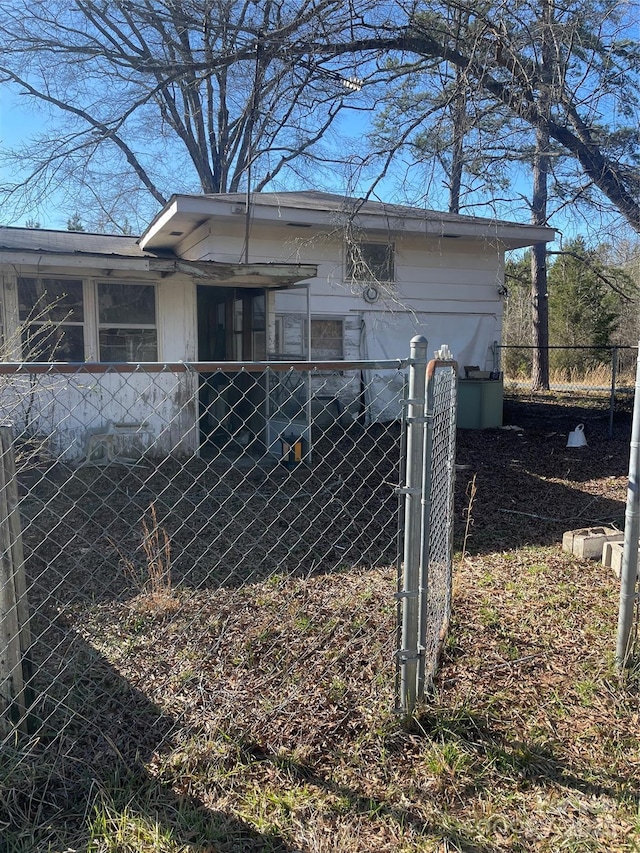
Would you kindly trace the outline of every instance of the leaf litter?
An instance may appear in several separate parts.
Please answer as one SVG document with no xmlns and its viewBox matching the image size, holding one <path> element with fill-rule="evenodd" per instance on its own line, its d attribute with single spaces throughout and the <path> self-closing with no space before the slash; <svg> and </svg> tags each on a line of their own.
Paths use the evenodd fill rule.
<svg viewBox="0 0 640 853">
<path fill-rule="evenodd" d="M 393 716 L 393 654 L 395 638 L 394 567 L 349 564 L 339 571 L 291 577 L 275 575 L 242 586 L 184 591 L 179 585 L 144 607 L 144 591 L 65 612 L 92 670 L 67 673 L 75 692 L 87 691 L 81 710 L 101 704 L 92 720 L 70 717 L 50 744 L 26 756 L 17 750 L 0 792 L 7 851 L 122 850 L 200 853 L 244 851 L 434 851 L 614 851 L 638 851 L 640 780 L 638 677 L 633 672 L 622 682 L 613 671 L 618 589 L 614 576 L 595 562 L 579 560 L 559 549 L 564 529 L 620 521 L 624 514 L 628 434 L 611 442 L 588 425 L 589 449 L 571 453 L 564 447 L 565 433 L 532 430 L 461 432 L 458 445 L 457 542 L 462 546 L 466 486 L 475 473 L 477 487 L 464 554 L 457 555 L 451 626 L 433 693 L 410 721 Z"/>
</svg>

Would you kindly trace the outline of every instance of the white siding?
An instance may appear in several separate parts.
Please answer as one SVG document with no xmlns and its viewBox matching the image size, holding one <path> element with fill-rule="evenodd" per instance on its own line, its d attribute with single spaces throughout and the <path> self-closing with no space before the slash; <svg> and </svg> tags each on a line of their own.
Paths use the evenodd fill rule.
<svg viewBox="0 0 640 853">
<path fill-rule="evenodd" d="M 472 335 L 482 334 L 484 340 L 479 347 L 477 341 L 458 340 L 458 349 L 484 352 L 482 368 L 493 368 L 492 341 L 500 339 L 503 305 L 497 289 L 503 283 L 504 253 L 501 247 L 489 241 L 441 238 L 402 234 L 391 235 L 395 248 L 396 283 L 378 285 L 380 297 L 374 305 L 368 304 L 363 297 L 366 284 L 344 281 L 344 248 L 340 228 L 332 233 L 292 227 L 282 222 L 273 224 L 252 223 L 249 251 L 249 261 L 301 262 L 318 264 L 318 275 L 311 282 L 311 315 L 351 318 L 349 340 L 345 339 L 345 358 L 363 358 L 360 343 L 360 331 L 363 319 L 373 310 L 387 312 L 389 316 L 406 312 L 430 318 L 428 338 L 433 339 L 439 326 L 456 327 L 455 318 L 478 318 L 478 322 L 462 324 Z M 189 250 L 189 257 L 237 262 L 242 256 L 244 241 L 244 218 L 239 215 L 237 220 L 212 224 L 208 239 L 204 239 L 204 227 L 198 230 L 198 239 Z M 307 314 L 306 294 L 301 291 L 289 291 L 276 294 L 276 313 L 284 315 Z M 397 340 L 397 357 L 406 355 L 408 341 Z"/>
<path fill-rule="evenodd" d="M 140 427 L 136 434 L 123 435 L 116 443 L 116 450 L 120 456 L 136 458 L 144 451 L 151 457 L 163 457 L 169 454 L 180 456 L 192 455 L 198 449 L 197 418 L 197 377 L 189 373 L 167 373 L 92 374 L 83 372 L 75 374 L 41 375 L 29 378 L 3 375 L 0 379 L 2 390 L 0 412 L 3 422 L 12 425 L 17 436 L 26 433 L 44 442 L 51 453 L 68 462 L 82 460 L 87 446 L 87 430 L 107 427 L 107 422 Z"/>
<path fill-rule="evenodd" d="M 184 361 L 192 361 L 196 359 L 197 343 L 196 286 L 192 281 L 173 277 L 161 282 L 157 288 L 158 296 L 157 313 L 158 319 L 159 359 L 167 362 Z"/>
</svg>

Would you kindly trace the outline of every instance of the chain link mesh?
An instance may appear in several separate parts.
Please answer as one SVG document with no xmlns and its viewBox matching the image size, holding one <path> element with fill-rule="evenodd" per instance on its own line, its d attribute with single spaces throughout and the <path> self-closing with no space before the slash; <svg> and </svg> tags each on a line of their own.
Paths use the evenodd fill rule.
<svg viewBox="0 0 640 853">
<path fill-rule="evenodd" d="M 22 627 L 21 677 L 28 714 L 20 720 L 7 698 L 19 673 L 4 660 L 0 744 L 2 748 L 0 798 L 14 806 L 3 830 L 18 838 L 15 814 L 29 831 L 34 851 L 67 842 L 47 825 L 65 813 L 64 828 L 87 819 L 69 803 L 90 802 L 106 778 L 137 765 L 179 791 L 185 762 L 232 761 L 226 753 L 240 742 L 264 749 L 318 748 L 346 726 L 368 725 L 367 702 L 393 703 L 391 668 L 396 631 L 393 575 L 401 560 L 397 492 L 403 476 L 401 422 L 385 420 L 385 413 L 402 410 L 404 363 L 342 363 L 339 370 L 302 365 L 171 365 L 1 366 L 1 417 L 12 429 L 24 565 L 9 564 L 6 538 L 1 589 L 4 619 L 11 604 L 29 619 Z M 430 655 L 443 629 L 450 604 L 450 543 L 453 434 L 451 370 L 436 373 L 432 476 L 435 514 L 430 541 L 427 614 Z M 15 581 L 22 567 L 24 590 Z"/>
<path fill-rule="evenodd" d="M 432 362 L 432 368 L 427 371 L 427 412 L 426 463 L 429 472 L 425 483 L 423 504 L 426 554 L 422 558 L 420 644 L 423 650 L 423 670 L 420 677 L 427 688 L 434 677 L 442 647 L 448 628 L 451 609 L 453 540 L 453 497 L 455 481 L 455 458 L 457 373 L 455 364 L 439 365 Z"/>
<path fill-rule="evenodd" d="M 549 388 L 547 393 L 551 399 L 562 399 L 593 410 L 629 411 L 632 407 L 636 348 L 629 346 L 566 346 L 539 347 L 549 365 Z M 533 359 L 536 348 L 530 345 L 510 345 L 498 346 L 496 351 L 503 370 L 505 395 L 513 399 L 529 399 L 532 393 L 533 381 Z M 538 388 L 535 393 L 542 399 L 542 392 Z"/>
</svg>

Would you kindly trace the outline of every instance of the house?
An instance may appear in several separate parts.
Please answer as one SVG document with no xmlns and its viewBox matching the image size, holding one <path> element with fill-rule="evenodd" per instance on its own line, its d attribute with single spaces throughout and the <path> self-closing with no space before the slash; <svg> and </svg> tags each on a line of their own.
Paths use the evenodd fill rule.
<svg viewBox="0 0 640 853">
<path fill-rule="evenodd" d="M 201 352 L 205 360 L 232 361 L 264 360 L 266 355 L 266 328 L 273 325 L 274 292 L 293 287 L 315 275 L 316 266 L 297 263 L 236 263 L 225 261 L 185 259 L 171 250 L 142 249 L 136 237 L 0 227 L 0 326 L 3 362 L 71 362 L 68 374 L 64 365 L 52 372 L 34 374 L 31 365 L 20 372 L 5 366 L 0 384 L 0 417 L 20 431 L 49 435 L 53 451 L 75 461 L 87 453 L 87 442 L 115 429 L 121 443 L 132 445 L 120 456 L 151 450 L 159 456 L 169 452 L 187 455 L 198 452 L 205 427 L 201 411 L 212 388 L 222 382 L 226 396 L 241 392 L 247 375 L 232 371 L 223 376 L 185 371 L 183 362 L 194 362 Z M 129 373 L 102 369 L 105 362 L 163 362 L 162 366 Z M 239 411 L 230 416 L 228 405 L 224 415 L 229 429 L 244 418 Z"/>
<path fill-rule="evenodd" d="M 125 384 L 112 373 L 101 379 L 101 400 L 95 395 L 86 370 L 68 383 L 64 418 L 60 416 L 61 396 L 52 392 L 37 407 L 54 423 L 59 446 L 71 455 L 82 455 L 82 435 L 106 422 L 144 425 L 158 453 L 177 448 L 191 454 L 224 423 L 225 436 L 239 428 L 228 415 L 236 407 L 229 400 L 251 397 L 237 368 L 176 382 L 181 362 L 228 362 L 308 359 L 326 361 L 402 358 L 408 354 L 408 341 L 417 333 L 426 335 L 432 350 L 446 342 L 459 362 L 490 370 L 497 368 L 495 342 L 500 342 L 504 286 L 504 251 L 554 239 L 551 229 L 352 199 L 321 192 L 254 193 L 248 205 L 245 194 L 174 195 L 139 238 L 0 227 L 1 313 L 4 361 L 159 362 L 166 364 L 152 390 L 144 389 L 145 377 L 132 373 Z M 360 405 L 346 371 L 334 371 L 322 380 L 322 394 L 336 396 L 344 410 Z M 186 404 L 184 382 L 201 382 Z M 245 445 L 261 433 L 259 424 L 252 423 Z M 104 404 L 104 384 L 113 383 L 110 405 Z M 385 397 L 383 379 L 376 400 Z M 203 411 L 211 423 L 203 430 Z M 383 405 L 377 416 L 390 416 Z M 257 411 L 261 401 L 250 400 Z"/>
<path fill-rule="evenodd" d="M 241 260 L 313 263 L 319 271 L 306 290 L 277 292 L 274 301 L 274 324 L 267 342 L 270 357 L 343 360 L 404 358 L 408 353 L 408 343 L 416 333 L 427 337 L 432 352 L 446 342 L 460 365 L 475 365 L 482 371 L 498 371 L 505 287 L 504 276 L 505 252 L 554 240 L 553 229 L 349 198 L 324 192 L 254 193 L 248 211 L 245 194 L 205 196 L 175 195 L 147 228 L 139 243 L 144 249 L 171 249 L 184 258 L 229 261 Z M 369 377 L 369 416 L 384 418 L 398 416 L 397 389 L 387 389 L 388 379 Z M 338 397 L 344 409 L 354 405 L 353 381 L 342 383 L 338 375 L 331 380 L 322 377 L 321 395 Z M 473 393 L 472 406 L 480 387 L 464 389 Z"/>
</svg>

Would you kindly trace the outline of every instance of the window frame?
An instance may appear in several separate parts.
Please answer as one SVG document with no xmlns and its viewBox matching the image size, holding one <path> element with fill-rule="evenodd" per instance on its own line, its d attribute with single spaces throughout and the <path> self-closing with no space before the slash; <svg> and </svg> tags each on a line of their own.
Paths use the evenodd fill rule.
<svg viewBox="0 0 640 853">
<path fill-rule="evenodd" d="M 354 242 L 344 242 L 344 267 L 345 281 L 360 284 L 376 283 L 387 284 L 393 284 L 397 281 L 396 268 L 396 245 L 394 241 L 359 240 Z M 383 269 L 381 265 L 369 263 L 363 251 L 364 247 L 384 247 L 387 251 L 387 258 L 385 264 L 388 275 L 376 277 L 376 267 Z M 363 267 L 372 272 L 372 276 L 358 275 L 358 271 L 354 256 L 356 250 L 360 253 Z"/>
<path fill-rule="evenodd" d="M 82 344 L 83 356 L 81 361 L 85 362 L 87 358 L 89 330 L 89 325 L 88 321 L 90 301 L 87 293 L 87 284 L 84 278 L 71 275 L 56 276 L 50 275 L 26 274 L 28 275 L 17 275 L 15 280 L 16 337 L 20 352 L 20 359 L 26 362 L 35 360 L 29 358 L 29 353 L 25 351 L 23 334 L 28 328 L 49 326 L 62 329 L 69 328 L 82 328 Z M 80 284 L 82 305 L 82 321 L 68 319 L 54 320 L 45 317 L 38 319 L 20 318 L 20 286 L 23 281 L 34 281 L 41 284 L 48 281 L 64 285 L 65 281 Z M 57 362 L 74 363 L 69 359 L 56 358 Z M 29 308 L 29 313 L 33 312 L 36 308 L 37 302 Z M 46 312 L 46 305 L 41 310 Z M 6 336 L 6 324 L 4 331 Z M 46 363 L 51 363 L 48 359 Z"/>
<path fill-rule="evenodd" d="M 307 314 L 286 311 L 275 314 L 274 319 L 274 342 L 280 346 L 269 356 L 278 360 L 287 360 L 334 361 L 342 361 L 346 360 L 345 347 L 345 339 L 346 319 L 344 315 L 316 314 L 311 314 L 312 332 L 312 347 L 311 358 L 308 357 L 307 346 L 308 337 L 307 324 Z M 332 338 L 332 340 L 340 340 L 340 346 L 341 354 L 330 358 L 318 358 L 313 351 L 313 322 L 327 322 L 325 321 L 337 322 L 341 325 L 341 334 L 339 338 Z M 283 351 L 285 330 L 285 320 L 287 316 L 295 319 L 300 325 L 300 349 L 298 353 L 287 350 Z"/>
<path fill-rule="evenodd" d="M 110 363 L 102 358 L 101 332 L 108 329 L 127 330 L 155 330 L 155 358 L 151 361 L 158 361 L 159 354 L 158 291 L 157 282 L 151 281 L 121 280 L 109 280 L 97 279 L 94 283 L 96 332 L 96 350 L 97 360 L 102 363 Z M 140 323 L 102 322 L 100 318 L 100 286 L 116 285 L 126 286 L 141 286 L 153 288 L 154 310 L 154 323 Z"/>
</svg>

